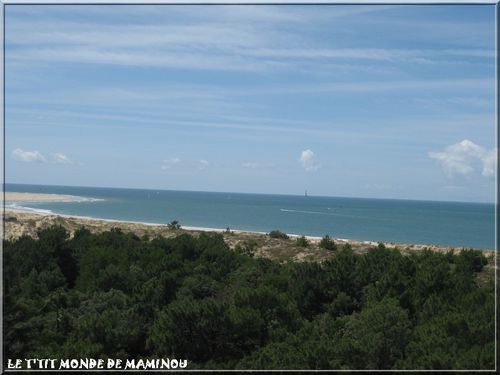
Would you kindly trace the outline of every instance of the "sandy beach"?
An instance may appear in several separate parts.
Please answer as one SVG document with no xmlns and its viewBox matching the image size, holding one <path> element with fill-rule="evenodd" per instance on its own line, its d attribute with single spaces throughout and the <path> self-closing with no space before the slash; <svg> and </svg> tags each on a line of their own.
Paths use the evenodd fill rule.
<svg viewBox="0 0 500 375">
<path fill-rule="evenodd" d="M 76 201 L 82 198 L 80 197 L 69 195 L 52 194 L 32 193 L 7 192 L 6 192 L 5 193 L 5 201 L 8 202 L 65 202 Z"/>
<path fill-rule="evenodd" d="M 216 232 L 223 233 L 226 243 L 233 249 L 237 245 L 244 246 L 249 244 L 255 248 L 255 255 L 272 259 L 284 261 L 290 260 L 297 261 L 321 261 L 329 258 L 334 254 L 330 251 L 319 247 L 320 237 L 306 236 L 310 243 L 307 248 L 297 246 L 295 242 L 296 235 L 290 235 L 290 239 L 278 239 L 269 237 L 266 233 L 232 230 L 228 232 L 222 229 L 183 226 L 178 230 L 170 230 L 166 224 L 148 223 L 114 220 L 38 212 L 34 212 L 8 208 L 5 212 L 5 239 L 9 240 L 18 238 L 24 235 L 36 237 L 37 229 L 46 228 L 52 225 L 61 225 L 67 229 L 71 236 L 77 228 L 85 227 L 91 231 L 97 233 L 109 230 L 113 228 L 119 228 L 124 231 L 132 232 L 141 237 L 146 235 L 152 238 L 159 235 L 166 237 L 176 236 L 182 233 L 188 233 L 198 235 L 203 232 Z M 429 249 L 433 251 L 445 253 L 453 249 L 452 247 L 432 245 L 417 244 L 383 243 L 388 248 L 399 248 L 404 254 Z M 373 246 L 377 246 L 376 242 L 345 239 L 336 238 L 335 242 L 339 245 L 349 243 L 355 252 L 363 253 Z M 44 198 L 42 194 L 33 194 L 33 199 L 57 199 L 53 196 Z M 494 257 L 494 250 L 484 250 L 488 257 Z M 24 198 L 24 194 L 18 193 L 11 193 L 18 197 Z M 59 199 L 67 199 L 72 196 L 58 196 Z M 453 250 L 461 250 L 457 248 Z"/>
</svg>

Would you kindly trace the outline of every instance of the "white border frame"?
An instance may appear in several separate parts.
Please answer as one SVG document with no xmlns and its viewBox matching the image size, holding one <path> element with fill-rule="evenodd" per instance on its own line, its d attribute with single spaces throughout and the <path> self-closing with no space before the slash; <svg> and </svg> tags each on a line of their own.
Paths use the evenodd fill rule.
<svg viewBox="0 0 500 375">
<path fill-rule="evenodd" d="M 499 80 L 500 70 L 498 52 L 500 48 L 499 28 L 498 28 L 500 0 L 422 0 L 418 1 L 406 0 L 342 0 L 252 0 L 112 0 L 75 0 L 71 1 L 57 0 L 0 0 L 0 19 L 2 24 L 0 28 L 0 38 L 3 45 L 0 49 L 0 63 L 3 74 L 0 74 L 0 84 L 3 88 L 0 92 L 0 99 L 3 104 L 0 107 L 0 114 L 2 129 L 0 140 L 2 146 L 1 161 L 1 190 L 2 212 L 0 230 L 0 295 L 2 303 L 0 303 L 0 329 L 1 333 L 0 348 L 0 368 L 5 372 L 168 372 L 172 371 L 203 372 L 497 372 L 498 365 L 497 294 L 498 251 L 500 244 L 498 232 L 500 209 L 498 204 L 500 192 L 498 186 L 499 179 L 500 139 L 500 119 L 499 98 L 500 84 Z M 120 370 L 106 369 L 84 370 L 25 369 L 19 370 L 3 368 L 3 244 L 4 224 L 3 219 L 5 211 L 4 199 L 5 195 L 5 76 L 4 58 L 5 50 L 4 36 L 5 30 L 5 5 L 23 5 L 201 5 L 332 5 L 486 5 L 495 5 L 494 47 L 495 51 L 495 100 L 496 104 L 495 117 L 495 128 L 497 159 L 495 179 L 495 254 L 494 258 L 495 268 L 495 368 L 491 370 L 353 370 L 206 370 L 182 369 L 158 370 Z"/>
</svg>

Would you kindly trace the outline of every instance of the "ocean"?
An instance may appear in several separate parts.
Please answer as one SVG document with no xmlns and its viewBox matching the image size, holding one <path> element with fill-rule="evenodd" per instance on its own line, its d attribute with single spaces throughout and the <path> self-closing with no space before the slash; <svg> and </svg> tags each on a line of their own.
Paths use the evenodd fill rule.
<svg viewBox="0 0 500 375">
<path fill-rule="evenodd" d="M 6 202 L 6 206 L 70 215 L 151 223 L 168 223 L 175 220 L 186 226 L 268 232 L 277 228 L 285 233 L 312 236 L 325 236 L 365 241 L 428 244 L 489 249 L 495 249 L 495 204 L 384 199 L 253 194 L 107 188 L 6 184 L 6 191 L 73 195 L 85 198 L 74 202 Z"/>
</svg>

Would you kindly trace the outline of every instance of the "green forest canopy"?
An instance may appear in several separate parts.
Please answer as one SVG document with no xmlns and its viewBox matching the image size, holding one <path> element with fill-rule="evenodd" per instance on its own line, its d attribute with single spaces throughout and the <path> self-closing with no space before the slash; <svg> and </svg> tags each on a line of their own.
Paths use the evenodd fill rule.
<svg viewBox="0 0 500 375">
<path fill-rule="evenodd" d="M 38 232 L 38 240 L 26 236 L 17 240 L 4 242 L 4 339 L 5 358 L 180 358 L 188 360 L 188 369 L 494 369 L 494 280 L 478 285 L 477 276 L 487 261 L 481 251 L 469 250 L 446 254 L 425 251 L 407 255 L 379 246 L 362 255 L 356 254 L 347 246 L 336 249 L 332 258 L 324 262 L 284 263 L 254 257 L 242 248 L 230 249 L 220 234 L 180 235 L 173 238 L 142 238 L 116 229 L 96 235 L 84 228 L 77 230 L 71 240 L 65 228 L 55 226 Z"/>
</svg>

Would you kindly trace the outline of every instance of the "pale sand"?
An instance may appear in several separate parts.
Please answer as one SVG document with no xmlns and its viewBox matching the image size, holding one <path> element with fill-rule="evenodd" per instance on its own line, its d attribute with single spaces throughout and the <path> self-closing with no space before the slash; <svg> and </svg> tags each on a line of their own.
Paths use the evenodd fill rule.
<svg viewBox="0 0 500 375">
<path fill-rule="evenodd" d="M 331 257 L 333 252 L 323 249 L 318 246 L 320 238 L 308 236 L 311 245 L 307 248 L 297 247 L 294 240 L 295 235 L 291 235 L 291 239 L 287 240 L 270 238 L 266 233 L 231 230 L 231 233 L 225 233 L 225 229 L 220 229 L 182 226 L 181 230 L 169 230 L 166 224 L 145 223 L 74 216 L 37 212 L 30 212 L 8 208 L 5 213 L 5 217 L 11 220 L 5 221 L 5 239 L 15 239 L 25 235 L 36 237 L 36 231 L 56 224 L 64 226 L 72 235 L 76 229 L 84 226 L 93 232 L 102 232 L 115 228 L 119 228 L 125 232 L 132 232 L 140 236 L 147 235 L 151 238 L 160 235 L 167 237 L 176 236 L 180 233 L 188 233 L 196 235 L 202 232 L 216 232 L 223 233 L 226 243 L 232 248 L 238 245 L 244 245 L 250 243 L 256 244 L 255 255 L 278 260 L 287 260 L 302 261 L 306 260 L 321 261 Z M 388 248 L 398 248 L 404 253 L 408 254 L 412 252 L 427 249 L 438 252 L 447 252 L 453 248 L 444 246 L 417 244 L 383 243 Z M 342 239 L 334 239 L 339 245 L 350 244 L 355 252 L 362 253 L 377 245 L 377 242 Z M 495 250 L 484 250 L 486 256 L 491 257 L 495 254 Z M 12 220 L 13 216 L 17 220 Z M 461 250 L 457 246 L 456 250 Z"/>
<path fill-rule="evenodd" d="M 66 195 L 53 194 L 31 193 L 7 192 L 5 192 L 5 200 L 8 202 L 63 202 L 76 201 L 81 199 L 81 197 Z"/>
</svg>

